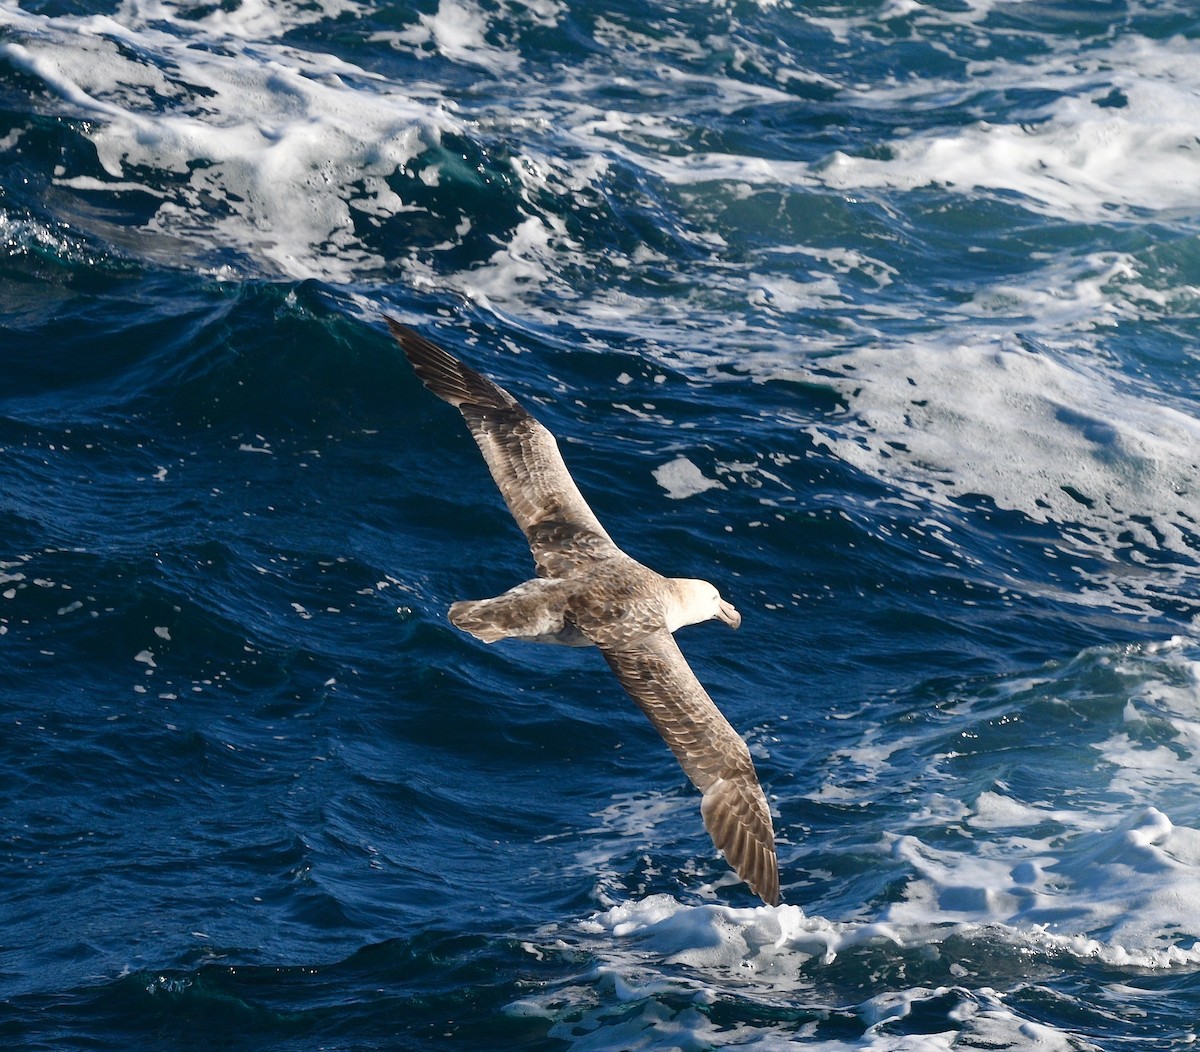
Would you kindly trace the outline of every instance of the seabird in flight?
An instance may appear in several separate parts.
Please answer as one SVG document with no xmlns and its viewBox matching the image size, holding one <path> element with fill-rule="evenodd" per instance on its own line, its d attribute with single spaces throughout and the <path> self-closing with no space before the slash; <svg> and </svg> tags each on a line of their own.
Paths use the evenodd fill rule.
<svg viewBox="0 0 1200 1052">
<path fill-rule="evenodd" d="M 495 598 L 455 602 L 448 611 L 451 623 L 487 643 L 509 638 L 574 646 L 596 645 L 630 696 L 662 736 L 695 786 L 702 792 L 701 814 L 708 833 L 742 880 L 769 906 L 779 903 L 778 867 L 770 812 L 746 744 L 726 720 L 690 668 L 672 635 L 678 628 L 716 618 L 737 629 L 742 617 L 710 582 L 663 577 L 617 548 L 586 502 L 564 464 L 553 435 L 503 389 L 419 334 L 389 318 L 388 323 L 420 379 L 434 394 L 460 410 L 511 513 L 527 538 L 538 575 Z"/>
</svg>

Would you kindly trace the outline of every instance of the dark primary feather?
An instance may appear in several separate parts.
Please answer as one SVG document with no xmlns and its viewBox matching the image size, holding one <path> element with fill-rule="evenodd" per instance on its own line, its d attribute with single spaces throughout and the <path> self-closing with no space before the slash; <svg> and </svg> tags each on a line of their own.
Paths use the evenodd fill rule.
<svg viewBox="0 0 1200 1052">
<path fill-rule="evenodd" d="M 438 345 L 391 318 L 386 318 L 391 331 L 404 350 L 415 371 L 428 388 L 444 400 L 457 407 L 467 404 L 477 409 L 513 410 L 516 417 L 530 418 L 513 396 L 493 382 L 465 365 Z"/>
</svg>

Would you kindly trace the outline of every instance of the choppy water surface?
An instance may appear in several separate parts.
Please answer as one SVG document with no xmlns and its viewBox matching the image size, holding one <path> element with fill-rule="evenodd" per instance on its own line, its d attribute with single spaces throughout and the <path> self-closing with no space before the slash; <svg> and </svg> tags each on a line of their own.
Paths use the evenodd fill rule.
<svg viewBox="0 0 1200 1052">
<path fill-rule="evenodd" d="M 555 0 L 306 3 L 0 2 L 0 902 L 0 1035 L 8 1047 L 665 1049 L 679 1047 L 1166 1049 L 1192 1045 L 1200 1012 L 1200 325 L 1200 19 L 1185 0 L 569 4 Z M 529 557 L 457 415 L 424 391 L 384 332 L 387 310 L 509 386 L 556 432 L 579 483 L 619 544 L 663 572 L 712 578 L 745 615 L 737 636 L 714 624 L 682 631 L 682 648 L 751 748 L 775 811 L 786 905 L 762 908 L 713 853 L 684 775 L 594 653 L 477 644 L 444 621 L 450 601 L 494 594 L 529 575 Z"/>
</svg>

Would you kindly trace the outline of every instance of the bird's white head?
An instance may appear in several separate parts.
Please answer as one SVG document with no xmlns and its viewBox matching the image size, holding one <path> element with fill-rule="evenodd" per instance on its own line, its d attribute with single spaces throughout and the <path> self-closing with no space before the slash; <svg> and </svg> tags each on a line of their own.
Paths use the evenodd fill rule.
<svg viewBox="0 0 1200 1052">
<path fill-rule="evenodd" d="M 741 616 L 734 606 L 722 598 L 715 586 L 704 580 L 673 578 L 676 602 L 673 609 L 667 611 L 668 629 L 673 632 L 682 626 L 694 624 L 717 618 L 736 630 L 741 622 Z"/>
</svg>

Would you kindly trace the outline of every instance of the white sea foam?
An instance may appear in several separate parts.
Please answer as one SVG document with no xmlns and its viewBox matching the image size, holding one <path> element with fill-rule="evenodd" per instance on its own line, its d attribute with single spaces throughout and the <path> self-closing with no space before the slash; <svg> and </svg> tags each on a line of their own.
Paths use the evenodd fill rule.
<svg viewBox="0 0 1200 1052">
<path fill-rule="evenodd" d="M 845 398 L 851 413 L 834 428 L 813 427 L 814 440 L 841 459 L 867 473 L 905 488 L 922 501 L 937 505 L 981 495 L 1036 522 L 1052 522 L 1062 526 L 1060 549 L 1066 557 L 1097 560 L 1102 570 L 1080 569 L 1086 588 L 1067 577 L 1057 595 L 1070 601 L 1140 609 L 1164 590 L 1186 595 L 1199 565 L 1196 479 L 1200 477 L 1200 420 L 1183 404 L 1176 408 L 1129 385 L 1120 387 L 1107 369 L 1028 348 L 1015 339 L 986 333 L 964 334 L 955 339 L 866 348 L 822 362 L 824 373 Z M 1052 580 L 1017 582 L 1029 590 L 1053 590 Z M 1156 556 L 1168 556 L 1169 564 L 1138 570 Z M 1114 557 L 1128 562 L 1117 574 L 1110 571 Z"/>
<path fill-rule="evenodd" d="M 985 84 L 990 91 L 1043 89 L 1052 100 L 1010 122 L 982 119 L 970 125 L 907 134 L 888 143 L 885 157 L 858 157 L 837 150 L 817 164 L 777 158 L 692 150 L 666 152 L 644 149 L 639 140 L 682 140 L 691 126 L 687 114 L 576 113 L 568 125 L 571 135 L 595 153 L 613 155 L 674 185 L 723 182 L 731 186 L 906 191 L 932 186 L 968 194 L 996 192 L 1041 215 L 1110 222 L 1116 208 L 1132 219 L 1194 208 L 1194 187 L 1200 179 L 1200 154 L 1189 131 L 1200 118 L 1200 77 L 1191 43 L 1182 37 L 1159 40 L 1126 35 L 1105 48 L 1050 55 L 1037 62 L 974 62 L 970 78 L 940 81 L 929 76 L 868 85 L 837 85 L 839 92 L 862 107 L 884 109 L 898 105 L 933 110 L 966 104 Z M 792 95 L 742 82 L 705 79 L 725 106 L 794 104 Z M 683 80 L 687 75 L 667 68 L 664 72 Z M 1120 98 L 1120 105 L 1106 103 L 1109 96 Z"/>
<path fill-rule="evenodd" d="M 521 66 L 520 54 L 515 51 L 498 48 L 488 43 L 486 38 L 490 18 L 479 5 L 467 0 L 440 0 L 436 10 L 431 14 L 419 13 L 417 26 L 386 37 L 375 37 L 420 47 L 427 44 L 452 61 L 479 65 L 491 70 L 515 70 Z"/>
<path fill-rule="evenodd" d="M 962 727 L 973 737 L 1008 712 L 1035 719 L 1035 711 L 1111 711 L 1112 702 L 1126 698 L 1119 731 L 1100 718 L 1073 732 L 1081 751 L 1080 772 L 1089 769 L 1098 755 L 1109 785 L 1064 793 L 1051 800 L 1049 785 L 1023 797 L 997 778 L 987 790 L 945 809 L 937 802 L 949 791 L 941 764 L 953 754 L 935 756 L 930 773 L 938 792 L 927 794 L 928 806 L 914 809 L 911 832 L 888 832 L 892 860 L 912 870 L 904 900 L 888 906 L 880 916 L 907 940 L 920 932 L 992 933 L 1017 945 L 1125 966 L 1160 968 L 1200 964 L 1200 796 L 1196 792 L 1200 747 L 1196 723 L 1200 712 L 1200 664 L 1193 641 L 1177 638 L 1159 645 L 1089 653 L 1043 679 L 1015 681 L 996 698 L 980 699 L 979 725 L 964 711 Z M 940 732 L 933 726 L 920 741 L 900 740 L 896 751 L 878 761 L 873 780 L 850 788 L 864 803 L 886 786 L 892 759 L 907 770 L 913 752 L 928 751 Z M 931 813 L 941 810 L 937 824 L 962 836 L 936 844 L 922 837 Z M 829 777 L 844 782 L 843 763 L 834 760 Z"/>
<path fill-rule="evenodd" d="M 909 896 L 878 919 L 842 921 L 811 915 L 796 905 L 739 909 L 715 905 L 687 905 L 662 894 L 609 907 L 583 922 L 569 940 L 587 948 L 599 961 L 580 981 L 514 1003 L 509 1012 L 555 1020 L 552 1034 L 578 1049 L 620 1046 L 643 1050 L 681 1044 L 773 1048 L 801 1038 L 813 1048 L 918 1049 L 986 1046 L 1062 1050 L 1090 1047 L 1077 1035 L 1031 1019 L 1011 1004 L 1005 991 L 969 987 L 974 943 L 983 962 L 999 941 L 1026 960 L 1025 970 L 1066 958 L 1148 970 L 1197 965 L 1200 951 L 1179 933 L 1200 931 L 1200 833 L 1174 829 L 1161 813 L 1152 810 L 1103 834 L 1067 862 L 1036 855 L 1007 863 L 936 850 L 908 839 L 899 843 L 896 857 L 915 869 Z M 858 954 L 876 963 L 883 959 L 942 960 L 948 975 L 962 975 L 963 985 L 902 987 L 868 998 L 853 1008 L 862 1036 L 853 1042 L 820 1040 L 817 1023 L 772 1022 L 771 1006 L 786 1002 L 799 1014 L 808 1000 L 820 1004 L 813 980 L 843 957 Z M 706 1007 L 736 998 L 763 1004 L 763 1019 L 732 1031 L 717 1026 Z M 931 1002 L 946 1020 L 944 1032 L 903 1037 L 890 1027 Z M 1100 923 L 1098 935 L 1082 929 Z M 561 930 L 549 940 L 561 943 Z"/>
<path fill-rule="evenodd" d="M 122 10 L 128 25 L 111 18 L 42 18 L 2 5 L 23 38 L 0 44 L 0 57 L 43 81 L 76 115 L 93 121 L 88 132 L 108 181 L 64 171 L 58 183 L 91 192 L 128 193 L 137 187 L 160 202 L 146 228 L 182 243 L 241 251 L 256 265 L 290 276 L 345 280 L 383 262 L 364 247 L 355 232 L 352 211 L 394 213 L 402 204 L 385 182 L 458 122 L 445 104 L 418 100 L 397 86 L 331 56 L 260 42 L 253 58 L 238 49 L 191 46 L 214 31 L 248 37 L 280 31 L 273 19 L 289 8 L 239 5 L 239 14 L 212 24 L 173 20 L 171 33 L 153 27 L 154 18 L 172 13 L 167 7 L 138 4 Z M 129 175 L 146 170 L 158 173 L 157 186 L 147 187 Z"/>
<path fill-rule="evenodd" d="M 1111 965 L 1157 969 L 1200 964 L 1200 830 L 1175 826 L 1160 810 L 1149 808 L 1111 829 L 1054 838 L 1063 844 L 1017 836 L 986 843 L 980 856 L 936 849 L 913 838 L 900 838 L 895 847 L 896 857 L 912 867 L 914 874 L 907 899 L 886 911 L 886 920 L 901 932 L 934 925 L 972 934 L 980 931 L 997 935 L 1018 946 L 1103 961 Z"/>
<path fill-rule="evenodd" d="M 735 977 L 763 988 L 794 988 L 803 963 L 814 960 L 830 966 L 837 957 L 869 945 L 892 947 L 895 952 L 940 945 L 952 938 L 1007 941 L 1016 951 L 1102 960 L 1112 965 L 1159 969 L 1200 964 L 1200 830 L 1176 825 L 1159 809 L 1149 806 L 1110 826 L 1084 813 L 1020 804 L 990 792 L 964 817 L 963 828 L 992 835 L 977 838 L 970 850 L 937 848 L 909 834 L 894 839 L 890 860 L 881 856 L 879 866 L 909 868 L 911 875 L 904 900 L 884 908 L 876 919 L 839 921 L 810 915 L 796 905 L 739 909 L 717 905 L 689 906 L 663 894 L 612 906 L 583 924 L 582 931 L 630 941 L 633 960 L 651 954 L 662 964 L 682 965 L 715 983 Z M 1075 828 L 1070 834 L 1032 836 L 1028 831 L 1067 821 Z"/>
<path fill-rule="evenodd" d="M 921 732 L 863 722 L 863 747 L 829 759 L 828 778 L 845 785 L 839 801 L 862 804 L 862 827 L 876 821 L 874 804 L 896 796 L 897 778 L 912 799 L 895 829 L 879 828 L 879 849 L 869 864 L 901 892 L 861 904 L 840 916 L 826 916 L 803 904 L 805 889 L 784 888 L 789 905 L 747 908 L 689 904 L 663 894 L 613 901 L 569 930 L 555 924 L 543 934 L 546 947 L 576 946 L 596 961 L 589 973 L 511 1006 L 514 1013 L 543 1016 L 572 1048 L 592 1048 L 607 1040 L 631 1048 L 665 1047 L 673 1042 L 773 1048 L 803 1038 L 806 1047 L 882 1049 L 976 1046 L 1075 1050 L 1090 1047 L 1079 1035 L 1030 1017 L 1020 1002 L 1033 979 L 1015 981 L 1010 989 L 994 989 L 997 955 L 1011 957 L 1015 976 L 1049 975 L 1100 961 L 1106 968 L 1166 971 L 1200 966 L 1200 797 L 1197 787 L 1200 652 L 1191 640 L 1175 639 L 1151 646 L 1088 651 L 1070 663 L 989 687 L 982 695 L 963 701 L 952 726 L 935 719 Z M 1091 772 L 1098 756 L 1110 782 L 1054 792 L 1048 780 L 1017 792 L 996 776 L 982 793 L 951 777 L 964 734 L 981 752 L 975 766 L 1009 765 L 1009 739 L 987 740 L 986 729 L 1016 718 L 1046 719 L 1077 742 L 1079 773 Z M 807 1022 L 777 1016 L 781 1004 L 803 1018 L 805 1004 L 822 1005 L 822 989 L 855 962 L 882 990 L 843 1011 L 856 1019 L 861 1038 L 823 1042 L 819 1007 Z M 647 816 L 658 840 L 677 817 L 656 797 L 645 814 L 626 797 L 589 837 L 586 863 L 606 869 L 604 833 L 623 842 Z M 737 998 L 758 1004 L 757 1023 L 731 1032 L 716 1028 L 711 1007 Z M 816 875 L 829 865 L 830 845 L 800 839 L 799 867 Z M 908 1037 L 895 1025 L 917 1012 L 946 1019 L 945 1032 Z M 909 970 L 942 978 L 934 985 L 904 981 Z M 862 866 L 863 844 L 853 836 L 856 865 Z M 920 756 L 929 764 L 928 777 L 916 777 Z M 850 764 L 871 777 L 847 779 Z M 608 848 L 627 854 L 610 836 Z"/>
<path fill-rule="evenodd" d="M 653 471 L 654 478 L 666 492 L 669 498 L 679 500 L 716 488 L 726 488 L 720 481 L 705 476 L 695 464 L 685 456 L 681 456 L 661 465 Z"/>
<path fill-rule="evenodd" d="M 959 130 L 938 129 L 891 142 L 887 161 L 835 153 L 821 173 L 827 185 L 843 189 L 942 187 L 968 193 L 984 190 L 1018 194 L 1030 210 L 1056 217 L 1110 222 L 1115 208 L 1131 215 L 1195 209 L 1195 186 L 1200 178 L 1200 152 L 1188 130 L 1200 120 L 1200 77 L 1192 44 L 1182 37 L 1159 40 L 1127 36 L 1100 50 L 1075 53 L 1069 64 L 1058 54 L 1039 64 L 977 63 L 971 80 L 954 84 L 914 83 L 871 92 L 863 97 L 865 105 L 888 105 L 904 94 L 917 104 L 946 105 L 977 89 L 982 77 L 993 91 L 1042 89 L 1058 97 L 1013 123 L 979 122 Z M 1121 105 L 1099 105 L 1112 91 L 1119 94 Z"/>
<path fill-rule="evenodd" d="M 483 265 L 474 267 L 457 283 L 466 295 L 485 306 L 508 303 L 520 298 L 525 291 L 536 289 L 543 293 L 553 286 L 565 298 L 574 298 L 569 285 L 554 277 L 563 265 L 564 255 L 578 257 L 578 246 L 567 236 L 564 223 L 557 216 L 531 217 L 520 222 L 512 232 L 510 239 Z"/>
<path fill-rule="evenodd" d="M 1108 46 L 1023 62 L 980 62 L 970 78 L 941 82 L 928 78 L 864 85 L 837 84 L 764 53 L 748 33 L 735 41 L 739 64 L 774 71 L 779 83 L 819 82 L 865 108 L 904 104 L 931 109 L 969 99 L 985 81 L 990 89 L 1041 87 L 1054 99 L 1020 121 L 934 128 L 887 143 L 886 159 L 833 154 L 820 163 L 682 147 L 696 129 L 693 109 L 793 106 L 794 95 L 747 78 L 692 70 L 720 40 L 696 38 L 669 25 L 650 42 L 628 25 L 600 17 L 593 28 L 597 42 L 646 69 L 645 82 L 672 100 L 656 112 L 599 109 L 591 101 L 612 82 L 609 65 L 567 67 L 526 80 L 512 36 L 525 26 L 557 26 L 565 8 L 557 1 L 485 7 L 471 0 L 445 0 L 385 39 L 418 57 L 431 50 L 494 78 L 503 115 L 485 119 L 516 130 L 512 170 L 527 191 L 528 212 L 487 267 L 435 278 L 489 303 L 541 310 L 547 295 L 573 296 L 564 274 L 583 263 L 552 216 L 534 203 L 535 194 L 606 196 L 605 175 L 616 163 L 675 187 L 722 184 L 729 192 L 887 189 L 901 194 L 929 184 L 1018 195 L 1030 210 L 1110 220 L 1113 206 L 1149 215 L 1189 206 L 1200 160 L 1186 131 L 1197 115 L 1197 75 L 1187 42 L 1124 36 Z M 1 53 L 58 93 L 75 113 L 94 121 L 88 131 L 110 182 L 66 170 L 60 185 L 90 192 L 163 194 L 129 174 L 157 170 L 176 191 L 155 210 L 152 228 L 189 241 L 233 247 L 254 264 L 295 277 L 349 278 L 383 262 L 354 231 L 357 216 L 389 217 L 413 206 L 389 184 L 444 131 L 469 127 L 433 86 L 399 85 L 330 55 L 283 44 L 285 32 L 308 22 L 366 11 L 356 0 L 319 5 L 253 2 L 192 15 L 163 0 L 125 0 L 112 16 L 44 18 L 5 0 L 0 5 L 15 35 Z M 792 268 L 725 270 L 744 301 L 785 314 L 842 301 L 834 256 L 858 249 L 833 248 L 827 272 L 799 281 Z M 717 247 L 720 240 L 699 214 L 683 214 L 675 235 Z M 894 4 L 884 17 L 913 17 L 921 27 L 961 16 Z M 416 280 L 434 280 L 428 259 L 397 248 Z M 1095 99 L 1114 89 L 1124 105 L 1100 107 Z M 609 310 L 602 288 L 584 309 Z M 964 17 L 978 18 L 994 5 L 980 3 Z M 862 32 L 876 15 L 847 29 Z M 436 179 L 435 167 L 414 178 Z"/>
<path fill-rule="evenodd" d="M 200 12 L 189 11 L 168 0 L 120 0 L 115 18 L 123 25 L 138 29 L 179 23 L 181 14 L 189 21 L 204 28 L 206 34 L 258 41 L 273 40 L 289 30 L 329 18 L 362 13 L 366 6 L 354 0 L 325 0 L 318 6 L 299 0 L 243 0 L 235 5 L 213 5 Z"/>
<path fill-rule="evenodd" d="M 832 964 L 840 954 L 898 952 L 906 947 L 906 935 L 885 924 L 836 922 L 808 916 L 797 906 L 739 909 L 717 906 L 687 906 L 664 894 L 603 911 L 581 925 L 583 939 L 601 961 L 582 983 L 520 1000 L 507 1008 L 510 1014 L 557 1020 L 550 1033 L 574 1049 L 694 1047 L 783 1048 L 802 1040 L 805 1048 L 919 1050 L 979 1045 L 1050 1050 L 1077 1050 L 1083 1047 L 1073 1035 L 1030 1020 L 1008 1006 L 1002 993 L 986 988 L 912 986 L 873 996 L 841 1014 L 857 1016 L 860 1039 L 823 1040 L 819 1035 L 819 1022 L 829 1010 L 817 1008 L 807 1023 L 798 1024 L 785 1016 L 803 1015 L 806 1002 L 819 1003 L 810 974 Z M 762 1004 L 755 1025 L 721 1026 L 705 1008 L 740 998 Z M 936 1011 L 945 1017 L 945 1031 L 907 1035 L 893 1027 L 931 1002 L 940 1002 Z M 915 935 L 907 944 L 908 949 L 930 944 L 929 935 Z"/>
</svg>

